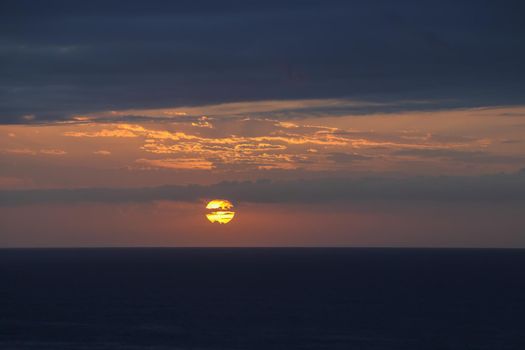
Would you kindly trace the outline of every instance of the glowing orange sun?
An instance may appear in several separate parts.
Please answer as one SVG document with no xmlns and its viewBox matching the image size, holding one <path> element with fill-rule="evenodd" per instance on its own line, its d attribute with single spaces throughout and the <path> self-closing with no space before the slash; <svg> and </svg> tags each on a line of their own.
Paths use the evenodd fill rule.
<svg viewBox="0 0 525 350">
<path fill-rule="evenodd" d="M 206 209 L 210 211 L 206 215 L 207 219 L 212 223 L 226 224 L 230 222 L 233 218 L 236 212 L 230 210 L 233 208 L 233 204 L 230 201 L 222 199 L 214 199 L 207 204 Z"/>
</svg>

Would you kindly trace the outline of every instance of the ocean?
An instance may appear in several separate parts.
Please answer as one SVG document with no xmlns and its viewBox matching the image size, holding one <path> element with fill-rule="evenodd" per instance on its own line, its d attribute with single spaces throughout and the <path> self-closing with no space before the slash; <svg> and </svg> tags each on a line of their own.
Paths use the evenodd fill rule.
<svg viewBox="0 0 525 350">
<path fill-rule="evenodd" d="M 0 249 L 0 350 L 47 349 L 51 350 L 72 349 L 209 349 L 375 349 L 425 350 L 440 349 L 525 349 L 525 250 L 445 249 L 293 248 L 190 248 L 146 248 L 116 249 Z"/>
</svg>

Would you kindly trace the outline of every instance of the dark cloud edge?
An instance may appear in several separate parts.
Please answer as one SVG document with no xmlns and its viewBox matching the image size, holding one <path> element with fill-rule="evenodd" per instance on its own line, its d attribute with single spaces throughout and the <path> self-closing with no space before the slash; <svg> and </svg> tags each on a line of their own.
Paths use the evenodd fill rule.
<svg viewBox="0 0 525 350">
<path fill-rule="evenodd" d="M 12 206 L 40 204 L 101 203 L 141 203 L 157 201 L 172 201 L 193 202 L 214 198 L 227 198 L 236 202 L 271 203 L 324 203 L 334 201 L 353 201 L 376 200 L 454 202 L 496 202 L 525 201 L 525 168 L 516 173 L 475 176 L 424 176 L 399 179 L 375 177 L 356 179 L 341 178 L 329 179 L 282 181 L 265 180 L 237 182 L 223 182 L 210 185 L 171 185 L 142 188 L 98 188 L 62 189 L 0 190 L 0 206 L 7 207 Z"/>
<path fill-rule="evenodd" d="M 203 115 L 219 120 L 235 120 L 248 117 L 257 118 L 269 118 L 282 121 L 291 120 L 313 119 L 327 117 L 364 117 L 378 115 L 395 115 L 401 113 L 411 113 L 418 112 L 427 113 L 448 111 L 508 108 L 517 108 L 525 105 L 522 101 L 508 104 L 477 104 L 461 103 L 457 101 L 448 101 L 443 103 L 439 101 L 429 102 L 422 101 L 376 106 L 371 105 L 359 107 L 345 108 L 332 108 L 328 107 L 289 109 L 290 110 L 259 111 L 248 113 L 214 114 L 215 113 L 192 114 L 177 116 L 164 116 L 126 115 L 114 117 L 107 116 L 99 117 L 90 116 L 101 112 L 75 113 L 55 119 L 26 119 L 21 118 L 2 120 L 0 115 L 0 125 L 32 125 L 36 126 L 57 125 L 76 125 L 85 124 L 140 123 L 154 122 L 159 123 L 171 123 L 175 122 L 186 123 L 197 122 Z M 235 103 L 265 102 L 269 100 L 253 100 L 249 101 L 230 102 Z M 199 106 L 204 108 L 208 105 L 190 105 L 185 107 L 193 108 Z M 88 117 L 88 120 L 75 120 L 77 116 Z M 371 100 L 357 100 L 361 102 L 376 102 Z M 498 114 L 495 116 L 509 116 L 504 114 Z M 176 106 L 172 108 L 182 108 L 185 106 Z"/>
</svg>

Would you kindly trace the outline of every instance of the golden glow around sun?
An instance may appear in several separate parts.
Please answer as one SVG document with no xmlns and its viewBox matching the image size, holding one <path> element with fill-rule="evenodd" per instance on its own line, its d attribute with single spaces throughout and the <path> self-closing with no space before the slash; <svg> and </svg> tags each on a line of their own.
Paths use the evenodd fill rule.
<svg viewBox="0 0 525 350">
<path fill-rule="evenodd" d="M 232 208 L 233 208 L 233 206 L 231 202 L 227 200 L 219 199 L 214 199 L 207 204 L 206 209 L 215 209 L 228 210 Z"/>
<path fill-rule="evenodd" d="M 231 202 L 227 200 L 220 199 L 216 199 L 211 201 L 207 204 L 206 209 L 210 210 L 210 212 L 206 214 L 208 220 L 213 223 L 226 224 L 230 222 L 233 218 L 236 212 L 229 210 L 233 208 L 233 206 Z"/>
</svg>

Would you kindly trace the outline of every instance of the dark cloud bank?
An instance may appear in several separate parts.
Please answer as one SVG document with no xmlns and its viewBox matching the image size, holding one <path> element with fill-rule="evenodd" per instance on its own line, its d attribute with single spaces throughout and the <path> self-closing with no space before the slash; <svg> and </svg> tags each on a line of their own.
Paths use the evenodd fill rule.
<svg viewBox="0 0 525 350">
<path fill-rule="evenodd" d="M 525 169 L 517 173 L 480 176 L 460 176 L 416 177 L 404 179 L 381 178 L 300 180 L 288 181 L 224 182 L 208 186 L 194 185 L 141 188 L 108 189 L 104 188 L 29 190 L 8 190 L 0 191 L 0 206 L 10 206 L 31 204 L 98 202 L 105 203 L 144 202 L 163 200 L 180 201 L 194 201 L 213 198 L 226 198 L 239 202 L 280 203 L 318 203 L 336 201 L 388 200 L 411 201 L 415 200 L 457 202 L 471 201 L 496 202 L 525 201 Z"/>
<path fill-rule="evenodd" d="M 345 97 L 373 101 L 399 101 L 422 100 L 443 101 L 427 105 L 428 108 L 513 104 L 522 104 L 525 75 L 525 26 L 523 1 L 471 1 L 441 0 L 423 1 L 199 1 L 53 1 L 3 0 L 0 4 L 0 119 L 3 124 L 66 119 L 71 115 L 97 111 L 133 108 L 154 108 L 266 99 L 327 98 Z M 373 112 L 382 108 L 376 107 L 359 112 Z"/>
</svg>

